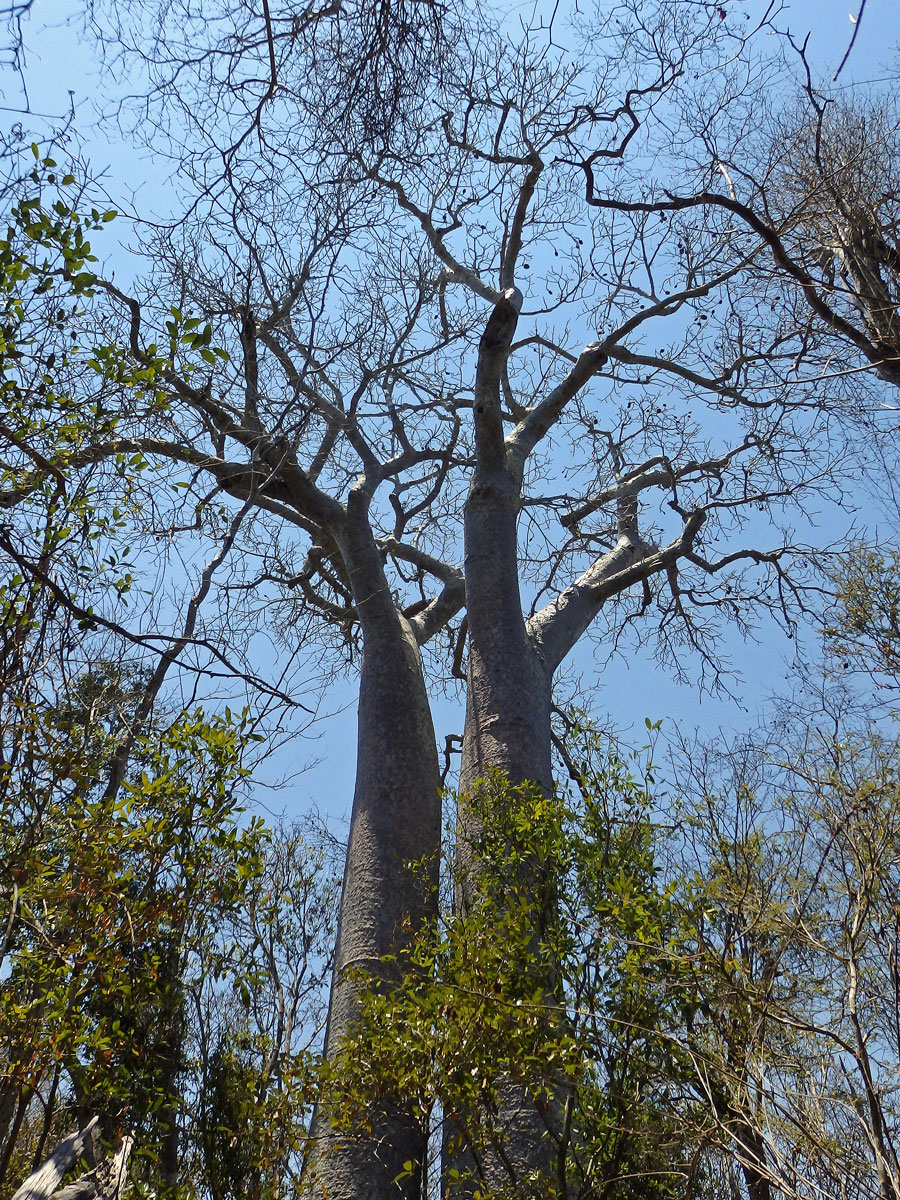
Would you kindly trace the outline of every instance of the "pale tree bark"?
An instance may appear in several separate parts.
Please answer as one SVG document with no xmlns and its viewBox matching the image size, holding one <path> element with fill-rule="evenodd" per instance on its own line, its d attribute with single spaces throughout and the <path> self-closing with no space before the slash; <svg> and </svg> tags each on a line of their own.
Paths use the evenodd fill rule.
<svg viewBox="0 0 900 1200">
<path fill-rule="evenodd" d="M 58 1187 L 65 1176 L 90 1149 L 98 1121 L 96 1116 L 81 1130 L 64 1139 L 45 1162 L 27 1178 L 11 1200 L 120 1200 L 126 1186 L 128 1162 L 134 1145 L 134 1140 L 129 1134 L 124 1137 L 117 1152 L 104 1158 L 90 1171 L 62 1188 Z"/>
<path fill-rule="evenodd" d="M 40 1200 L 53 1194 L 66 1174 L 83 1154 L 98 1118 L 94 1118 L 84 1129 L 69 1136 L 60 1143 L 44 1164 L 29 1176 L 13 1196 L 13 1200 Z"/>
<path fill-rule="evenodd" d="M 518 521 L 522 482 L 508 460 L 500 412 L 500 379 L 521 306 L 521 295 L 512 291 L 499 299 L 487 323 L 480 345 L 474 409 L 477 462 L 465 508 L 465 560 L 469 648 L 466 719 L 460 785 L 464 793 L 491 767 L 503 771 L 514 785 L 528 780 L 550 789 L 552 782 L 549 727 L 550 707 L 550 680 L 546 667 L 525 628 L 519 586 Z"/>
<path fill-rule="evenodd" d="M 351 494 L 340 544 L 352 580 L 354 599 L 364 636 L 359 688 L 357 770 L 325 1048 L 326 1058 L 333 1060 L 358 1018 L 359 981 L 354 969 L 389 986 L 403 974 L 403 962 L 382 963 L 385 955 L 400 955 L 423 925 L 436 917 L 438 856 L 441 816 L 441 783 L 435 737 L 414 626 L 396 610 L 366 511 L 366 497 L 358 490 Z M 364 1132 L 331 1128 L 328 1097 L 323 1096 L 313 1124 L 310 1157 L 303 1182 L 308 1194 L 336 1200 L 365 1200 L 418 1195 L 425 1152 L 424 1132 L 402 1105 L 387 1099 L 382 1110 L 364 1114 L 372 1129 Z M 407 1162 L 417 1164 L 411 1174 L 403 1170 Z"/>
<path fill-rule="evenodd" d="M 521 485 L 507 459 L 500 413 L 500 379 L 521 306 L 521 294 L 511 288 L 495 304 L 480 343 L 474 407 L 477 461 L 465 509 L 465 562 L 469 645 L 466 712 L 461 761 L 458 857 L 463 906 L 475 872 L 490 868 L 473 860 L 471 842 L 477 835 L 464 798 L 491 769 L 503 773 L 512 785 L 528 781 L 552 789 L 550 729 L 550 675 L 525 627 L 520 596 L 517 528 Z M 553 1123 L 553 1114 L 540 1114 L 524 1087 L 511 1082 L 499 1083 L 502 1106 L 493 1143 L 475 1152 L 462 1133 L 471 1120 L 471 1114 L 446 1114 L 445 1171 L 452 1166 L 461 1173 L 456 1195 L 473 1195 L 483 1181 L 497 1187 L 516 1182 L 523 1172 L 536 1166 L 552 1173 L 552 1145 L 547 1142 L 547 1125 Z"/>
</svg>

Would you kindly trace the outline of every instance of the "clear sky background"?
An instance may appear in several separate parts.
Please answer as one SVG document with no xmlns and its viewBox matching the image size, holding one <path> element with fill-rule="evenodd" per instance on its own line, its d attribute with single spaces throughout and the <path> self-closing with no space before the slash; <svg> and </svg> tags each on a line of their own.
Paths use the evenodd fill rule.
<svg viewBox="0 0 900 1200">
<path fill-rule="evenodd" d="M 93 171 L 123 214 L 131 204 L 142 216 L 167 216 L 170 166 L 153 162 L 146 151 L 119 139 L 111 123 L 98 122 L 98 112 L 108 105 L 115 92 L 86 41 L 79 37 L 79 5 L 68 0 L 36 0 L 25 24 L 27 94 L 31 113 L 59 119 L 74 104 L 77 127 Z M 761 629 L 761 644 L 732 643 L 728 650 L 740 675 L 732 684 L 735 699 L 701 693 L 695 685 L 681 685 L 649 659 L 639 654 L 605 668 L 604 688 L 594 703 L 598 717 L 612 710 L 618 730 L 642 729 L 644 718 L 676 720 L 687 729 L 735 731 L 756 723 L 771 697 L 788 691 L 795 645 L 773 627 Z M 288 788 L 269 797 L 272 808 L 299 812 L 312 801 L 338 816 L 349 809 L 352 788 L 355 717 L 352 706 L 353 688 L 337 695 L 334 706 L 351 705 L 319 729 L 320 741 L 305 746 L 299 757 L 293 752 L 278 769 L 288 771 L 295 762 L 321 756 L 322 763 L 298 776 Z M 810 34 L 808 56 L 823 78 L 832 76 L 850 44 L 860 0 L 793 0 L 777 23 L 799 39 Z M 900 39 L 900 0 L 867 0 L 855 44 L 838 82 L 847 91 L 884 80 Z M 21 84 L 8 69 L 1 82 L 6 126 L 18 120 L 39 136 L 43 117 L 16 112 L 25 105 Z M 876 499 L 861 498 L 861 508 L 854 518 L 859 529 L 891 535 L 890 516 Z M 448 702 L 438 702 L 435 714 L 442 743 L 444 732 L 461 731 L 462 709 Z M 595 675 L 589 646 L 575 655 L 571 672 Z M 766 6 L 755 1 L 742 7 L 755 18 Z M 127 222 L 115 222 L 118 237 L 127 241 Z M 113 261 L 120 273 L 129 271 L 125 259 Z"/>
</svg>

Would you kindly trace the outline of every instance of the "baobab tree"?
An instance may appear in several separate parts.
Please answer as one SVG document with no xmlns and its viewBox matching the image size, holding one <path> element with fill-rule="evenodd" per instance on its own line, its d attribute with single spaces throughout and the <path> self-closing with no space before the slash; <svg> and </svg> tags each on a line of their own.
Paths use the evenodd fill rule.
<svg viewBox="0 0 900 1200">
<path fill-rule="evenodd" d="M 217 585 L 218 615 L 176 643 L 177 658 L 203 648 L 220 658 L 253 614 L 272 615 L 281 647 L 299 638 L 320 663 L 327 654 L 357 666 L 360 690 L 357 773 L 325 1052 L 330 1058 L 354 1020 L 360 971 L 389 982 L 415 929 L 434 916 L 441 778 L 428 694 L 431 682 L 464 674 L 466 705 L 460 784 L 463 793 L 490 770 L 551 789 L 551 692 L 558 667 L 590 631 L 611 651 L 655 634 L 660 657 L 678 662 L 688 649 L 715 675 L 718 623 L 733 620 L 743 630 L 766 611 L 790 631 L 801 607 L 806 556 L 791 530 L 807 503 L 823 504 L 855 466 L 853 441 L 824 406 L 808 403 L 819 383 L 788 372 L 807 335 L 804 320 L 778 327 L 746 306 L 742 281 L 768 245 L 759 230 L 733 221 L 727 207 L 657 201 L 653 185 L 687 197 L 713 127 L 738 155 L 743 125 L 767 76 L 745 27 L 717 5 L 627 2 L 606 16 L 515 30 L 482 14 L 423 7 L 428 27 L 397 9 L 398 37 L 390 104 L 375 103 L 377 81 L 335 50 L 365 47 L 361 10 L 280 14 L 226 5 L 204 24 L 185 18 L 208 52 L 187 56 L 181 27 L 144 52 L 155 88 L 143 111 L 152 128 L 175 100 L 185 117 L 186 178 L 204 183 L 184 221 L 147 239 L 153 280 L 142 293 L 98 278 L 91 315 L 99 419 L 66 457 L 65 470 L 115 494 L 124 461 L 134 463 L 125 521 L 144 548 L 228 536 L 230 574 Z M 387 1099 L 356 1140 L 333 1130 L 324 1104 L 313 1131 L 308 1184 L 336 1197 L 417 1196 L 425 1132 Z M 472 1168 L 488 1185 L 544 1163 L 548 1118 L 513 1088 L 492 1139 L 507 1139 L 511 1154 L 482 1146 Z M 12 511 L 42 479 L 40 430 L 9 439 Z M 35 566 L 24 524 L 5 538 L 24 570 Z M 90 619 L 123 620 L 97 602 Z M 687 115 L 706 115 L 698 134 Z"/>
</svg>

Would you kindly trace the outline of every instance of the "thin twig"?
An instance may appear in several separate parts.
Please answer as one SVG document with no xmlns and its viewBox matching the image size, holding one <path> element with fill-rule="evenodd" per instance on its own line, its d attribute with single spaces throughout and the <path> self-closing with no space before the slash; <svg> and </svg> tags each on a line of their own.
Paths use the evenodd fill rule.
<svg viewBox="0 0 900 1200">
<path fill-rule="evenodd" d="M 867 0 L 861 0 L 859 11 L 855 19 L 851 16 L 854 26 L 853 33 L 850 42 L 837 70 L 833 77 L 832 82 L 836 82 L 843 69 L 846 64 L 853 49 L 859 30 L 861 20 L 866 6 Z"/>
</svg>

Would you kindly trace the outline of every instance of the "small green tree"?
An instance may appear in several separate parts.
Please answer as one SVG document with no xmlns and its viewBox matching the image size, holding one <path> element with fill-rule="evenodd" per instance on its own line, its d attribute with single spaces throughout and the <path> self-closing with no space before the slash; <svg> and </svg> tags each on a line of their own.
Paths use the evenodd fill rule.
<svg viewBox="0 0 900 1200">
<path fill-rule="evenodd" d="M 169 1154 L 160 1151 L 172 1140 L 185 1060 L 186 990 L 217 946 L 216 925 L 240 903 L 249 879 L 261 871 L 259 824 L 243 824 L 235 785 L 241 782 L 241 728 L 223 719 L 188 714 L 142 740 L 133 773 L 118 797 L 103 796 L 112 740 L 83 722 L 96 706 L 78 708 L 86 695 L 100 690 L 95 678 L 78 680 L 74 697 L 48 711 L 16 699 L 5 725 L 6 768 L 0 778 L 4 977 L 0 991 L 5 1125 L 2 1167 L 13 1178 L 26 1174 L 69 1128 L 98 1115 L 101 1135 L 115 1142 L 125 1131 L 150 1146 L 163 1176 L 178 1173 L 177 1139 Z M 107 671 L 102 690 L 116 694 Z"/>
<path fill-rule="evenodd" d="M 333 1119 L 350 1137 L 364 1128 L 370 1104 L 412 1104 L 424 1130 L 440 1129 L 456 1150 L 444 1182 L 483 1196 L 668 1196 L 681 1194 L 698 1142 L 676 1119 L 674 1098 L 689 1071 L 676 1035 L 694 1002 L 681 956 L 680 913 L 657 866 L 652 810 L 653 765 L 635 766 L 597 735 L 578 731 L 584 753 L 577 770 L 579 786 L 558 797 L 530 784 L 511 788 L 499 774 L 489 778 L 468 798 L 478 830 L 478 862 L 492 864 L 465 882 L 466 906 L 416 941 L 401 988 L 390 995 L 370 989 L 356 1034 L 335 1069 Z M 525 1096 L 543 1118 L 556 1175 L 518 1173 L 504 1149 L 509 1090 Z M 483 1165 L 487 1157 L 508 1164 L 503 1186 L 488 1183 Z M 549 993 L 541 963 L 553 962 L 555 981 Z M 449 868 L 454 889 L 462 884 L 456 866 Z M 565 1115 L 561 1127 L 551 1117 L 559 1106 Z M 551 907 L 561 918 L 548 923 Z"/>
<path fill-rule="evenodd" d="M 881 688 L 892 694 L 900 687 L 900 555 L 893 549 L 882 550 L 862 545 L 853 548 L 844 555 L 832 577 L 836 593 L 836 601 L 826 633 L 832 664 L 845 671 L 864 672 Z"/>
<path fill-rule="evenodd" d="M 299 1174 L 312 1101 L 334 926 L 337 884 L 332 857 L 296 830 L 267 830 L 258 818 L 248 819 L 239 801 L 246 774 L 240 759 L 249 733 L 240 720 L 186 713 L 137 740 L 123 787 L 114 798 L 105 793 L 110 760 L 135 701 L 133 679 L 109 666 L 75 680 L 69 695 L 41 713 L 22 699 L 10 703 L 20 724 L 4 721 L 6 769 L 0 776 L 0 889 L 3 977 L 0 986 L 0 1098 L 3 1102 L 2 1165 L 7 1180 L 21 1180 L 69 1132 L 99 1117 L 93 1167 L 102 1156 L 100 1142 L 116 1147 L 125 1135 L 134 1140 L 132 1180 L 162 1196 L 275 1197 Z"/>
</svg>

